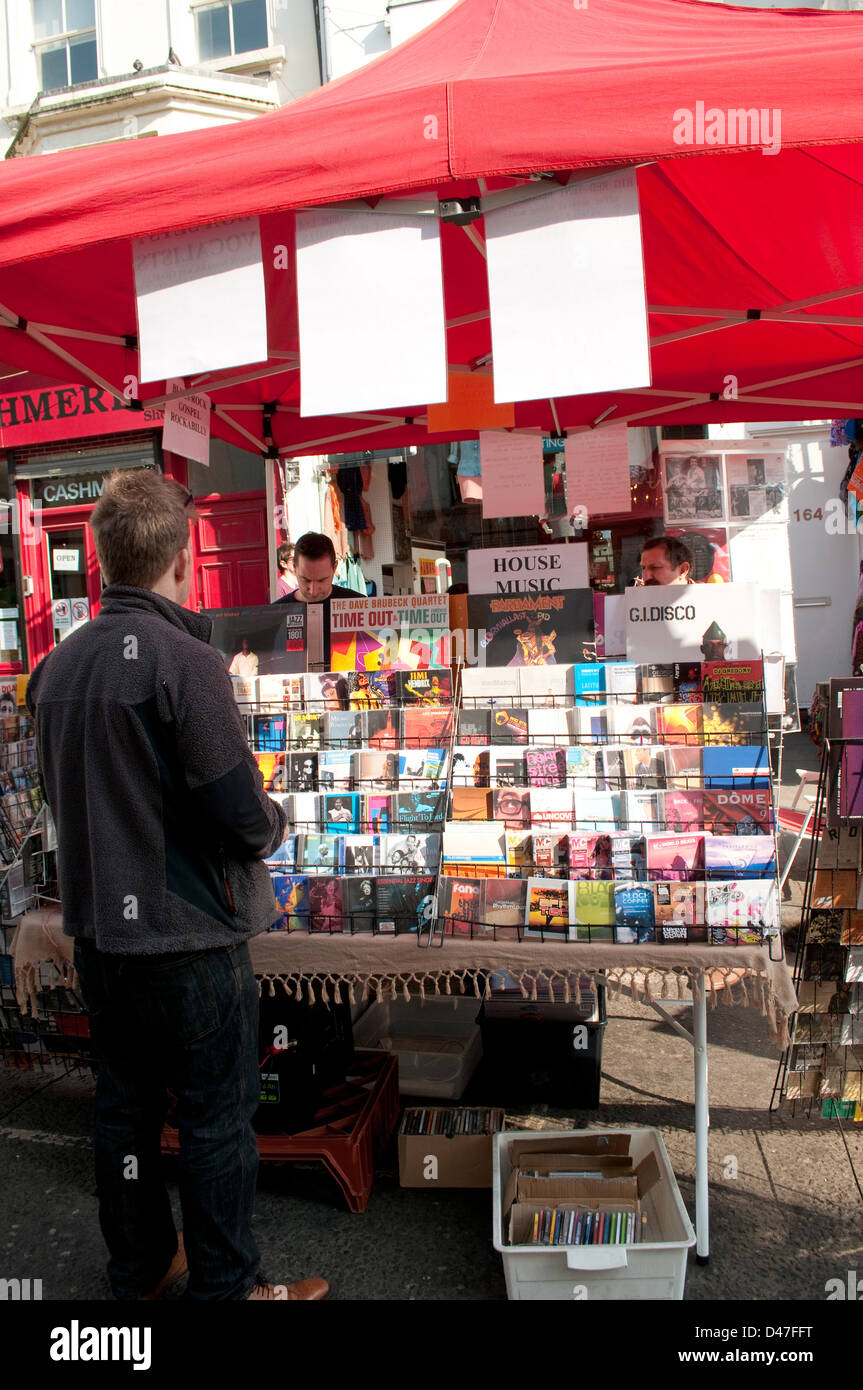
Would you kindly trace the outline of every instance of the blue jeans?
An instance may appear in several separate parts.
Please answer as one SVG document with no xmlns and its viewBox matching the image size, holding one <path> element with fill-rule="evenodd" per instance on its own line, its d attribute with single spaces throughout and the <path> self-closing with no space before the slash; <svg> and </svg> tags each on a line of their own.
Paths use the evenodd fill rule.
<svg viewBox="0 0 863 1390">
<path fill-rule="evenodd" d="M 175 955 L 133 956 L 101 953 L 89 939 L 75 941 L 75 959 L 99 1065 L 94 1112 L 94 1151 L 101 1228 L 110 1253 L 108 1273 L 115 1298 L 135 1301 L 157 1285 L 177 1251 L 177 1236 L 161 1168 L 160 1137 L 168 1106 L 168 1090 L 176 1097 L 180 1148 L 180 1198 L 189 1275 L 188 1297 L 195 1300 L 241 1300 L 249 1295 L 259 1271 L 259 1253 L 251 1228 L 258 1164 L 257 1144 L 250 1122 L 259 1102 L 258 1038 L 259 996 L 247 944 Z"/>
</svg>

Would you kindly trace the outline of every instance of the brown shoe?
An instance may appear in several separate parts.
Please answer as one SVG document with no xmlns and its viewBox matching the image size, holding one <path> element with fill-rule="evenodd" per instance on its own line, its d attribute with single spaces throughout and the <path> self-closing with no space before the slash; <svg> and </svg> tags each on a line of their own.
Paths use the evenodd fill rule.
<svg viewBox="0 0 863 1390">
<path fill-rule="evenodd" d="M 184 1247 L 182 1231 L 178 1235 L 178 1249 L 170 1265 L 160 1281 L 149 1293 L 142 1295 L 140 1301 L 152 1301 L 158 1299 L 187 1273 L 188 1267 Z"/>
<path fill-rule="evenodd" d="M 329 1285 L 325 1280 L 318 1278 L 311 1278 L 288 1285 L 275 1285 L 258 1280 L 248 1297 L 248 1301 L 262 1301 L 277 1300 L 281 1301 L 294 1300 L 316 1301 L 324 1298 L 329 1290 Z"/>
</svg>

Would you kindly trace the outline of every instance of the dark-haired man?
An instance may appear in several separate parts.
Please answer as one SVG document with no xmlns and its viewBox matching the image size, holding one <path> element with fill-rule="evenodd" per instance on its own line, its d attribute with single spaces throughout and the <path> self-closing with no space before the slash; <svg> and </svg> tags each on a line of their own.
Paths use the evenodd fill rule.
<svg viewBox="0 0 863 1390">
<path fill-rule="evenodd" d="M 692 554 L 683 541 L 676 537 L 663 536 L 650 539 L 643 546 L 640 558 L 642 577 L 634 581 L 646 586 L 658 586 L 694 583 L 691 574 Z"/>
<path fill-rule="evenodd" d="M 330 643 L 330 599 L 335 598 L 360 598 L 359 593 L 333 583 L 337 565 L 334 547 L 329 537 L 321 533 L 307 532 L 295 542 L 293 559 L 297 588 L 276 600 L 276 604 L 299 601 L 309 604 L 323 604 L 323 660 L 325 665 L 329 663 Z"/>
</svg>

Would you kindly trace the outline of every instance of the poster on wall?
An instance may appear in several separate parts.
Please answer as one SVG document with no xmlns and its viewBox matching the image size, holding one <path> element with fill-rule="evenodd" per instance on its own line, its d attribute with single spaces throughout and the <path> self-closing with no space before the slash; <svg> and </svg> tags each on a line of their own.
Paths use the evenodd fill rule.
<svg viewBox="0 0 863 1390">
<path fill-rule="evenodd" d="M 788 504 L 785 474 L 785 459 L 783 454 L 754 451 L 750 454 L 725 455 L 725 464 L 729 495 L 729 517 L 731 521 L 775 523 L 788 521 Z"/>
<path fill-rule="evenodd" d="M 773 651 L 779 644 L 778 604 L 776 608 L 775 621 L 771 621 L 759 586 L 730 583 L 634 587 L 626 590 L 626 635 L 628 660 L 640 663 L 665 663 L 677 661 L 718 661 L 760 656 L 762 648 Z"/>
<path fill-rule="evenodd" d="M 483 629 L 478 638 L 479 664 L 489 666 L 535 666 L 582 662 L 593 658 L 594 626 L 593 593 L 588 587 L 540 595 L 468 595 L 468 615 L 470 628 Z"/>
<path fill-rule="evenodd" d="M 587 588 L 589 583 L 588 574 L 587 542 L 577 543 L 493 548 L 467 551 L 468 588 L 471 594 L 510 594 L 556 592 L 562 589 Z"/>
<path fill-rule="evenodd" d="M 724 499 L 721 455 L 694 453 L 690 455 L 665 455 L 662 460 L 663 493 L 666 523 L 687 523 L 697 527 L 711 521 L 724 520 Z"/>
<path fill-rule="evenodd" d="M 446 595 L 399 595 L 367 599 L 332 599 L 330 606 L 330 664 L 333 671 L 417 670 L 436 669 L 449 663 L 449 601 Z"/>
<path fill-rule="evenodd" d="M 664 533 L 670 537 L 677 537 L 685 543 L 693 557 L 691 574 L 696 583 L 730 582 L 733 576 L 729 554 L 728 531 L 724 528 L 681 528 L 669 526 Z M 740 579 L 745 580 L 751 577 L 743 574 Z"/>
<path fill-rule="evenodd" d="M 262 674 L 294 673 L 306 670 L 305 631 L 306 604 L 300 602 L 264 606 L 202 610 L 213 622 L 211 644 L 220 654 L 230 675 L 250 679 Z"/>
</svg>

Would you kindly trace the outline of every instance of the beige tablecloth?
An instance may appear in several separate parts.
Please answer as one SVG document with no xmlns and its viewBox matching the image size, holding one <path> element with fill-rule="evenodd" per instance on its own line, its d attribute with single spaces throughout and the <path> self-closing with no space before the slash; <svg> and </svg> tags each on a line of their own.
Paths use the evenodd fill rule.
<svg viewBox="0 0 863 1390">
<path fill-rule="evenodd" d="M 446 939 L 442 946 L 421 947 L 414 936 L 333 935 L 277 932 L 258 936 L 249 942 L 252 960 L 262 988 L 273 990 L 277 980 L 297 998 L 357 1001 L 366 989 L 379 999 L 418 992 L 422 995 L 465 993 L 488 997 L 490 970 L 505 970 L 518 980 L 527 998 L 554 998 L 553 983 L 561 982 L 565 999 L 571 998 L 573 975 L 587 975 L 605 982 L 612 998 L 625 988 L 636 999 L 675 1000 L 700 990 L 702 978 L 711 1004 L 757 1006 L 768 1020 L 772 1037 L 781 1051 L 789 1044 L 788 1020 L 798 1006 L 787 961 L 771 961 L 768 947 L 728 947 L 519 942 Z M 72 939 L 63 935 L 59 910 L 44 910 L 24 915 L 13 944 L 19 1005 L 35 1007 L 38 965 L 56 966 L 63 982 L 73 984 Z"/>
</svg>

